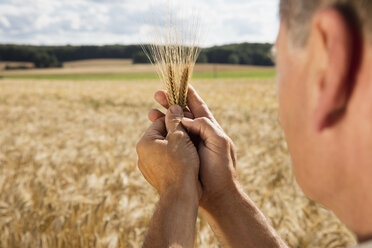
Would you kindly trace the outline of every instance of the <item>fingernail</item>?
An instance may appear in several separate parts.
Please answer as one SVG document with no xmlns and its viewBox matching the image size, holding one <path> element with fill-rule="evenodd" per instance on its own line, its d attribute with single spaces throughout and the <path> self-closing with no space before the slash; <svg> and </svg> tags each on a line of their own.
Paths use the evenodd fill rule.
<svg viewBox="0 0 372 248">
<path fill-rule="evenodd" d="M 171 113 L 179 116 L 183 116 L 183 111 L 181 107 L 177 105 L 172 105 L 169 109 Z"/>
</svg>

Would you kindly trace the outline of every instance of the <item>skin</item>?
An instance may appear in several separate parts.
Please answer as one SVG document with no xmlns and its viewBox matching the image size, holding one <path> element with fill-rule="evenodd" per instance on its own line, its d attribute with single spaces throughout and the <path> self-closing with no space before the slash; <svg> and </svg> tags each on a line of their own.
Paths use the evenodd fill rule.
<svg viewBox="0 0 372 248">
<path fill-rule="evenodd" d="M 189 109 L 183 114 L 192 113 L 193 118 L 182 118 L 182 124 L 194 137 L 198 137 L 197 150 L 200 160 L 200 165 L 191 167 L 199 167 L 199 175 L 202 192 L 199 201 L 200 210 L 207 219 L 213 230 L 223 245 L 230 247 L 286 247 L 285 244 L 271 227 L 262 213 L 242 190 L 237 178 L 234 146 L 231 140 L 225 133 L 215 119 L 204 102 L 191 86 L 188 92 L 188 103 Z M 156 156 L 158 145 L 148 138 L 147 132 L 137 146 L 137 150 L 143 150 L 145 154 L 139 153 L 140 169 L 147 179 L 150 176 L 143 171 L 153 170 L 155 175 L 150 175 L 151 179 L 147 180 L 154 186 L 151 180 L 168 181 L 158 170 L 156 164 L 164 164 L 165 159 L 161 156 Z M 174 233 L 174 229 L 186 230 L 184 226 L 175 226 L 175 223 L 168 223 L 169 217 L 165 210 L 162 214 L 156 212 L 153 218 L 153 224 L 156 215 L 156 224 L 151 225 L 144 246 L 152 248 L 154 243 L 169 244 L 169 233 Z M 169 110 L 166 115 L 155 109 L 149 112 L 149 119 L 155 123 L 168 118 Z M 154 98 L 162 105 L 167 108 L 169 107 L 165 91 L 158 91 Z M 192 205 L 181 206 L 179 213 L 193 207 L 197 213 L 198 206 Z M 184 215 L 177 215 L 177 223 L 187 222 Z M 177 154 L 180 158 L 189 156 L 183 151 Z M 180 235 L 176 240 L 180 240 L 186 237 L 179 231 Z M 177 165 L 176 161 L 172 161 L 168 167 Z M 191 190 L 187 195 L 192 195 L 195 190 Z M 181 173 L 180 177 L 186 177 L 186 173 Z M 177 179 L 175 183 L 184 181 L 182 179 Z M 162 226 L 162 231 L 158 231 L 158 226 Z M 150 160 L 144 163 L 141 158 Z M 164 198 L 160 190 L 160 199 Z M 187 243 L 192 245 L 190 238 Z M 182 186 L 176 188 L 185 189 Z M 162 247 L 172 247 L 170 246 L 158 246 Z"/>
<path fill-rule="evenodd" d="M 196 149 L 181 123 L 183 116 L 183 110 L 178 106 L 173 106 L 168 111 L 167 116 L 157 119 L 147 131 L 137 145 L 137 151 L 139 158 L 139 168 L 144 176 L 151 185 L 158 191 L 160 198 L 158 205 L 151 222 L 148 234 L 144 243 L 144 247 L 192 247 L 195 233 L 195 227 L 198 205 L 201 194 L 201 187 L 198 180 L 199 168 L 200 163 L 198 154 Z M 182 154 L 188 154 L 188 156 L 182 156 Z"/>
<path fill-rule="evenodd" d="M 291 156 L 296 179 L 306 195 L 330 209 L 362 240 L 366 240 L 372 236 L 372 196 L 369 192 L 372 185 L 370 177 L 372 170 L 370 152 L 372 148 L 371 115 L 372 77 L 370 69 L 372 65 L 371 46 L 352 23 L 348 23 L 344 17 L 335 9 L 326 9 L 316 13 L 313 19 L 310 37 L 306 46 L 300 49 L 290 45 L 288 29 L 282 24 L 278 36 L 277 45 L 278 92 L 280 109 L 279 113 L 282 127 L 285 133 Z"/>
<path fill-rule="evenodd" d="M 330 8 L 316 12 L 312 19 L 311 30 L 307 43 L 304 47 L 296 47 L 291 41 L 290 30 L 282 23 L 276 44 L 277 56 L 279 114 L 290 152 L 297 181 L 307 195 L 332 210 L 358 237 L 361 242 L 372 238 L 372 194 L 368 193 L 372 185 L 370 178 L 372 171 L 370 152 L 372 148 L 372 72 L 372 51 L 371 46 L 364 36 L 335 9 Z M 270 226 L 262 214 L 240 187 L 235 170 L 236 164 L 234 146 L 218 124 L 206 105 L 197 94 L 191 87 L 188 98 L 188 107 L 181 121 L 183 127 L 189 130 L 191 137 L 184 132 L 179 143 L 185 149 L 179 149 L 175 156 L 170 149 L 159 148 L 163 145 L 156 140 L 147 138 L 148 132 L 144 137 L 145 141 L 138 143 L 140 168 L 147 180 L 160 192 L 160 203 L 146 239 L 161 244 L 178 244 L 182 247 L 192 246 L 194 235 L 184 235 L 195 231 L 192 226 L 198 207 L 194 200 L 198 198 L 198 205 L 221 242 L 227 247 L 285 247 L 284 243 Z M 149 119 L 155 123 L 164 122 L 164 114 L 158 110 L 150 110 Z M 165 91 L 160 91 L 155 94 L 155 99 L 166 108 L 169 108 Z M 186 198 L 183 205 L 174 208 L 178 198 L 167 194 L 168 190 Z M 178 172 L 173 174 L 168 174 L 158 169 L 160 166 Z M 169 218 L 170 214 L 161 210 L 171 208 L 174 219 Z M 167 137 L 163 127 L 162 137 Z M 162 227 L 160 231 L 155 230 L 158 225 Z M 189 212 L 193 219 L 183 212 Z M 170 118 L 168 111 L 165 121 Z"/>
</svg>

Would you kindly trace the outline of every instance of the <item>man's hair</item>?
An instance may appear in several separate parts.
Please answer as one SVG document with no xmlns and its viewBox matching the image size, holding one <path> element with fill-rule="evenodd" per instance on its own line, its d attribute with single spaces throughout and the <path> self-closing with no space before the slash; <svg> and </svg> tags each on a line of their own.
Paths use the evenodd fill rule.
<svg viewBox="0 0 372 248">
<path fill-rule="evenodd" d="M 355 26 L 361 30 L 366 36 L 370 37 L 372 33 L 372 0 L 280 0 L 280 20 L 288 27 L 290 39 L 295 45 L 302 46 L 306 44 L 309 34 L 311 26 L 312 18 L 315 12 L 323 8 L 332 7 L 339 9 L 345 17 L 353 21 Z"/>
</svg>

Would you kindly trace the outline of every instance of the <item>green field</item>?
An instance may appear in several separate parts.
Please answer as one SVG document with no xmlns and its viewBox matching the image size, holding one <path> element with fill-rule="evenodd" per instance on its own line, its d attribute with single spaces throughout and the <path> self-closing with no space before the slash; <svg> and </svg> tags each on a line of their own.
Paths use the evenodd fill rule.
<svg viewBox="0 0 372 248">
<path fill-rule="evenodd" d="M 58 74 L 44 75 L 40 74 L 30 75 L 25 74 L 15 75 L 5 75 L 1 78 L 8 79 L 21 79 L 44 80 L 111 80 L 154 80 L 159 77 L 154 73 L 108 73 L 86 74 Z M 276 69 L 255 69 L 257 70 L 235 71 L 204 72 L 197 72 L 193 74 L 193 79 L 227 79 L 271 79 L 275 78 L 276 73 Z"/>
</svg>

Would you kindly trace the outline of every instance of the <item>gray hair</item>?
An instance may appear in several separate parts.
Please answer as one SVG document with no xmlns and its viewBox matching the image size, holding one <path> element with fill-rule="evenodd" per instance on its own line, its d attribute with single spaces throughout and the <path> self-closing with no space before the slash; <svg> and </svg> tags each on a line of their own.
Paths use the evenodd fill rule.
<svg viewBox="0 0 372 248">
<path fill-rule="evenodd" d="M 326 7 L 334 7 L 340 10 L 345 17 L 346 18 L 352 20 L 355 25 L 362 31 L 362 33 L 369 37 L 372 32 L 372 0 L 280 0 L 280 20 L 288 27 L 290 39 L 295 45 L 304 46 L 307 42 L 311 26 L 312 18 L 315 12 Z"/>
</svg>

